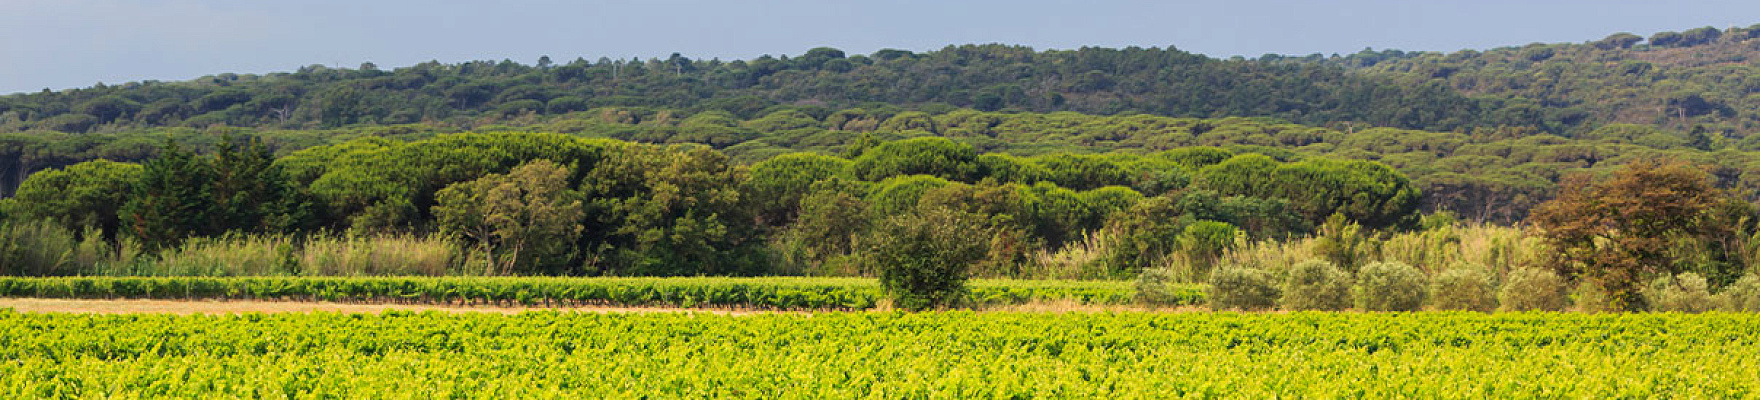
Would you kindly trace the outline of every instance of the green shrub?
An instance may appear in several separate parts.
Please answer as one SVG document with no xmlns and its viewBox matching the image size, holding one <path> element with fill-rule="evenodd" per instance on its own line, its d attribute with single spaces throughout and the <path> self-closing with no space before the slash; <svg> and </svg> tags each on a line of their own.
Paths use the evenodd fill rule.
<svg viewBox="0 0 1760 400">
<path fill-rule="evenodd" d="M 1489 274 L 1484 267 L 1475 265 L 1462 265 L 1448 269 L 1435 277 L 1431 287 L 1432 303 L 1435 308 L 1441 310 L 1465 310 L 1487 312 L 1496 309 L 1496 293 Z"/>
<path fill-rule="evenodd" d="M 1181 256 L 1185 259 L 1194 276 L 1202 276 L 1210 271 L 1222 255 L 1235 247 L 1239 230 L 1229 223 L 1201 220 L 1186 226 L 1182 233 L 1176 239 Z"/>
<path fill-rule="evenodd" d="M 1429 282 L 1424 273 L 1411 265 L 1399 262 L 1378 262 L 1365 265 L 1358 274 L 1357 303 L 1360 308 L 1366 311 L 1416 311 L 1421 309 L 1428 296 Z"/>
<path fill-rule="evenodd" d="M 1333 311 L 1342 310 L 1350 306 L 1349 292 L 1351 283 L 1351 276 L 1329 262 L 1320 260 L 1309 260 L 1297 264 L 1289 270 L 1282 287 L 1282 295 L 1279 302 L 1285 310 L 1322 310 Z"/>
<path fill-rule="evenodd" d="M 879 226 L 871 236 L 871 255 L 879 271 L 881 286 L 897 307 L 914 311 L 952 305 L 966 294 L 965 281 L 969 278 L 970 267 L 986 257 L 989 236 L 982 228 L 982 221 L 977 216 L 939 207 L 934 207 L 890 218 Z"/>
<path fill-rule="evenodd" d="M 1143 271 L 1134 283 L 1137 299 L 1141 302 L 1149 304 L 1164 305 L 1179 304 L 1184 290 L 1190 285 L 1182 283 L 1174 271 L 1167 268 L 1151 268 Z"/>
<path fill-rule="evenodd" d="M 1755 312 L 1760 311 L 1760 276 L 1750 274 L 1745 276 L 1725 288 L 1719 296 L 1723 303 L 1724 310 L 1736 312 Z"/>
<path fill-rule="evenodd" d="M 1275 301 L 1278 297 L 1278 290 L 1271 275 L 1263 270 L 1234 266 L 1214 270 L 1210 276 L 1207 296 L 1212 310 L 1265 310 L 1275 306 Z"/>
<path fill-rule="evenodd" d="M 1659 311 L 1694 313 L 1700 313 L 1709 311 L 1717 306 L 1711 294 L 1706 280 L 1701 276 L 1695 273 L 1688 272 L 1673 277 L 1665 276 L 1653 281 L 1644 293 L 1652 311 Z"/>
<path fill-rule="evenodd" d="M 1566 282 L 1553 271 L 1535 268 L 1524 268 L 1513 271 L 1507 276 L 1499 294 L 1500 309 L 1506 311 L 1563 311 L 1568 305 Z"/>
</svg>

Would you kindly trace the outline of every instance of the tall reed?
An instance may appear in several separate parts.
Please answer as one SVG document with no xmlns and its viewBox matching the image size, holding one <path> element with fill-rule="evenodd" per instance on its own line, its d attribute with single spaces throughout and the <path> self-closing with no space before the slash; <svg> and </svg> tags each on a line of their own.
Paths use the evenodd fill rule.
<svg viewBox="0 0 1760 400">
<path fill-rule="evenodd" d="M 399 275 L 437 276 L 467 274 L 472 271 L 457 268 L 458 250 L 453 243 L 437 236 L 429 237 L 406 234 L 376 236 L 340 236 L 318 235 L 303 239 L 285 235 L 230 235 L 214 238 L 194 238 L 175 248 L 160 252 L 157 257 L 137 258 L 127 253 L 135 247 L 126 239 L 118 254 L 102 257 L 103 261 L 78 273 L 100 275 L 148 276 L 270 276 L 293 275 L 330 276 L 376 276 Z"/>
<path fill-rule="evenodd" d="M 1404 262 L 1434 275 L 1454 265 L 1467 264 L 1486 266 L 1499 282 L 1511 271 L 1526 267 L 1542 267 L 1550 251 L 1541 238 L 1524 228 L 1483 224 L 1464 226 L 1447 226 L 1429 230 L 1396 234 L 1381 243 L 1379 260 Z"/>
<path fill-rule="evenodd" d="M 135 271 L 140 275 L 189 276 L 266 276 L 295 274 L 300 271 L 295 258 L 295 239 L 284 235 L 229 235 L 216 238 L 192 238 L 175 248 L 162 251 L 157 260 Z"/>
<path fill-rule="evenodd" d="M 1111 269 L 1107 258 L 1114 241 L 1104 229 L 1085 233 L 1081 241 L 1071 241 L 1058 249 L 1042 249 L 1030 255 L 1028 262 L 1021 266 L 1021 278 L 1044 279 L 1100 279 L 1109 277 Z"/>
<path fill-rule="evenodd" d="M 460 254 L 458 247 L 449 241 L 435 236 L 424 237 L 411 234 L 397 234 L 380 236 L 318 237 L 306 240 L 298 257 L 301 273 L 309 275 L 342 276 L 410 275 L 438 276 L 461 273 L 471 273 L 470 269 L 453 268 Z"/>
<path fill-rule="evenodd" d="M 1542 267 L 1550 251 L 1540 238 L 1525 228 L 1479 224 L 1475 225 L 1447 225 L 1431 229 L 1393 234 L 1353 250 L 1360 253 L 1356 257 L 1368 262 L 1395 261 L 1412 265 L 1431 275 L 1438 274 L 1455 265 L 1483 265 L 1499 281 L 1511 271 L 1523 267 Z M 1307 260 L 1322 259 L 1320 238 L 1310 237 L 1283 241 L 1262 241 L 1238 246 L 1222 255 L 1220 264 L 1258 268 L 1280 276 L 1291 266 Z"/>
<path fill-rule="evenodd" d="M 78 243 L 73 234 L 53 221 L 41 220 L 0 223 L 0 274 L 9 275 L 28 275 L 35 276 L 68 274 L 73 268 Z"/>
</svg>

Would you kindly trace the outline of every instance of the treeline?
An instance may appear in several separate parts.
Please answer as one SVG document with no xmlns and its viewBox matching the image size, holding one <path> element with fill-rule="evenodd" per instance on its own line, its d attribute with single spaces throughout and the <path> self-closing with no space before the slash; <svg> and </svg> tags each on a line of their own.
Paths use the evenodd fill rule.
<svg viewBox="0 0 1760 400">
<path fill-rule="evenodd" d="M 1447 53 L 1364 52 L 1336 63 L 1365 73 L 1418 86 L 1440 85 L 1457 92 L 1480 97 L 1527 99 L 1524 105 L 1499 111 L 1544 116 L 1543 130 L 1563 134 L 1584 133 L 1612 123 L 1653 125 L 1683 131 L 1701 130 L 1743 138 L 1760 127 L 1760 99 L 1752 95 L 1760 91 L 1760 68 L 1753 62 L 1760 53 L 1760 25 L 1722 29 L 1703 27 L 1677 32 L 1660 32 L 1647 37 L 1621 32 L 1599 40 L 1573 44 L 1533 44 L 1480 51 L 1469 50 Z"/>
<path fill-rule="evenodd" d="M 782 108 L 748 120 L 719 110 L 692 114 L 676 110 L 640 108 L 605 108 L 527 121 L 519 125 L 484 126 L 484 130 L 560 132 L 577 136 L 659 144 L 703 144 L 715 147 L 738 164 L 751 164 L 794 151 L 838 155 L 866 141 L 942 136 L 969 145 L 983 153 L 1003 153 L 1022 156 L 1122 152 L 1145 154 L 1186 147 L 1206 146 L 1267 155 L 1283 162 L 1315 157 L 1371 160 L 1390 165 L 1408 175 L 1424 194 L 1421 207 L 1427 212 L 1452 211 L 1469 220 L 1509 223 L 1521 220 L 1531 208 L 1552 196 L 1557 180 L 1576 171 L 1600 173 L 1642 158 L 1682 159 L 1711 169 L 1719 186 L 1754 201 L 1760 182 L 1759 138 L 1736 138 L 1699 130 L 1679 131 L 1640 125 L 1614 124 L 1573 136 L 1549 135 L 1525 129 L 1482 129 L 1460 133 L 1343 126 L 1333 129 L 1246 118 L 1198 119 L 1146 115 L 1098 116 L 1073 113 L 1002 113 L 962 109 L 939 114 L 890 107 L 831 110 L 808 108 Z M 0 198 L 9 194 L 31 172 L 96 159 L 136 162 L 154 158 L 168 136 L 185 148 L 212 155 L 225 135 L 254 138 L 277 154 L 364 138 L 408 141 L 429 138 L 456 129 L 419 124 L 306 131 L 238 128 L 170 128 L 98 134 L 0 134 Z"/>
<path fill-rule="evenodd" d="M 446 64 L 431 62 L 387 70 L 365 62 L 357 68 L 301 67 L 297 71 L 262 75 L 220 74 L 182 82 L 139 82 L 0 97 L 0 131 L 106 132 L 151 127 L 207 127 L 220 125 L 285 129 L 319 129 L 361 124 L 377 125 L 432 123 L 469 129 L 507 119 L 568 113 L 602 107 L 656 107 L 698 111 L 724 111 L 740 119 L 757 117 L 776 105 L 807 105 L 838 109 L 886 104 L 931 112 L 954 108 L 1038 112 L 1071 111 L 1094 114 L 1141 113 L 1182 117 L 1260 116 L 1316 125 L 1337 122 L 1416 129 L 1447 130 L 1507 126 L 1552 128 L 1569 115 L 1525 99 L 1469 96 L 1442 83 L 1415 82 L 1353 72 L 1337 65 L 1213 59 L 1172 48 L 1096 48 L 1037 51 L 1019 45 L 962 45 L 923 53 L 885 49 L 869 55 L 849 55 L 838 49 L 816 48 L 799 55 L 727 61 L 692 59 L 676 54 L 664 59 L 552 61 L 547 57 L 529 65 L 507 60 Z"/>
<path fill-rule="evenodd" d="M 676 54 L 664 59 L 551 61 L 547 56 L 530 65 L 507 60 L 445 64 L 430 62 L 385 71 L 368 62 L 352 69 L 312 65 L 290 72 L 261 75 L 220 74 L 184 82 L 140 82 L 0 97 L 0 131 L 108 132 L 154 127 L 232 126 L 305 130 L 357 125 L 432 124 L 467 129 L 534 116 L 557 115 L 603 107 L 658 107 L 696 112 L 718 110 L 744 120 L 767 114 L 776 107 L 873 108 L 885 105 L 935 113 L 959 107 L 988 111 L 1052 112 L 1067 111 L 1105 115 L 1134 113 L 1199 118 L 1235 116 L 1268 117 L 1312 125 L 1344 123 L 1438 131 L 1523 127 L 1553 134 L 1581 134 L 1611 123 L 1658 124 L 1685 131 L 1696 128 L 1740 137 L 1760 124 L 1760 105 L 1748 96 L 1760 83 L 1751 62 L 1760 26 L 1722 30 L 1709 27 L 1642 37 L 1624 32 L 1581 44 L 1544 44 L 1442 53 L 1367 50 L 1354 54 L 1215 59 L 1170 48 L 1090 48 L 1042 51 L 1007 45 L 966 45 L 919 53 L 885 49 L 869 55 L 848 55 L 838 49 L 816 48 L 799 55 L 737 60 L 695 60 Z"/>
<path fill-rule="evenodd" d="M 1420 191 L 1404 175 L 1376 162 L 1312 157 L 1290 160 L 1205 146 L 1150 153 L 1048 154 L 1026 158 L 978 151 L 973 146 L 942 138 L 860 141 L 840 156 L 795 152 L 745 166 L 706 146 L 645 144 L 544 133 L 503 132 L 452 134 L 408 142 L 372 137 L 304 149 L 277 158 L 263 143 L 225 138 L 211 154 L 195 154 L 171 142 L 142 164 L 96 160 L 33 174 L 0 206 L 14 250 L 31 252 L 45 221 L 70 235 L 69 242 L 102 243 L 103 254 L 153 258 L 188 250 L 192 239 L 289 234 L 289 242 L 266 241 L 278 257 L 294 257 L 305 238 L 399 234 L 432 235 L 458 246 L 462 270 L 486 274 L 649 275 L 871 274 L 874 266 L 866 247 L 920 224 L 957 224 L 980 276 L 1121 277 L 1169 260 L 1208 262 L 1238 238 L 1271 239 L 1307 235 L 1328 218 L 1343 219 L 1373 229 L 1415 227 Z M 14 266 L 4 274 L 90 273 L 51 266 Z"/>
</svg>

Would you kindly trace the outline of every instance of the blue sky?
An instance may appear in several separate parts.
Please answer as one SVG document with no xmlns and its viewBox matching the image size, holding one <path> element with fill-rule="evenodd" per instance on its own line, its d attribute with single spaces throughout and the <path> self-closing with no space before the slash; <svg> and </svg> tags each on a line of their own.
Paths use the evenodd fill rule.
<svg viewBox="0 0 1760 400">
<path fill-rule="evenodd" d="M 766 54 L 799 54 L 812 47 L 829 46 L 864 54 L 883 48 L 930 50 L 953 44 L 994 42 L 1063 49 L 1084 46 L 1171 46 L 1213 56 L 1355 52 L 1365 47 L 1436 51 L 1480 49 L 1538 42 L 1581 42 L 1623 31 L 1641 34 L 1706 26 L 1744 26 L 1760 23 L 1760 2 L 1721 0 L 1682 2 L 1634 1 L 1526 1 L 1504 0 L 1451 1 L 1375 0 L 1301 1 L 911 1 L 600 1 L 302 0 L 273 2 L 245 0 L 0 0 L 0 94 L 152 79 L 183 80 L 216 73 L 288 71 L 310 63 L 353 67 L 367 60 L 384 67 L 404 66 L 429 60 L 511 59 L 530 64 L 543 54 L 560 61 L 583 57 L 664 57 L 675 51 L 694 58 L 744 59 Z"/>
</svg>

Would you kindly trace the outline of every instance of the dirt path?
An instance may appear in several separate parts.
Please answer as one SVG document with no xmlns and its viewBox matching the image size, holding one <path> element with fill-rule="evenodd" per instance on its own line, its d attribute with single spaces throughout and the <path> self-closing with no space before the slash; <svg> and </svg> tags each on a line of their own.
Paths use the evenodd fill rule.
<svg viewBox="0 0 1760 400">
<path fill-rule="evenodd" d="M 112 314 L 135 313 L 190 314 L 214 314 L 304 312 L 380 313 L 386 310 L 433 311 L 464 313 L 470 312 L 512 314 L 528 311 L 542 311 L 546 310 L 609 313 L 705 313 L 723 315 L 747 315 L 771 313 L 808 313 L 812 311 L 723 308 L 630 307 L 607 306 L 541 307 L 468 306 L 448 305 L 346 303 L 295 301 L 215 300 L 88 299 L 25 298 L 0 298 L 0 309 L 10 309 L 26 313 L 89 313 Z M 1085 305 L 1067 302 L 1052 302 L 983 307 L 978 312 L 1020 312 L 1043 313 L 1086 312 L 1189 312 L 1206 310 L 1198 307 L 1149 307 L 1114 305 Z"/>
<path fill-rule="evenodd" d="M 109 314 L 132 313 L 207 314 L 306 312 L 379 313 L 386 310 L 501 313 L 510 314 L 527 311 L 551 310 L 610 313 L 637 312 L 696 312 L 729 315 L 745 315 L 774 311 L 713 309 L 695 309 L 656 307 L 623 307 L 601 306 L 571 307 L 511 307 L 479 306 L 473 307 L 434 305 L 336 303 L 326 302 L 183 300 L 157 300 L 135 299 L 114 300 L 90 299 L 4 298 L 0 298 L 0 309 L 8 308 L 27 313 L 92 313 Z"/>
</svg>

